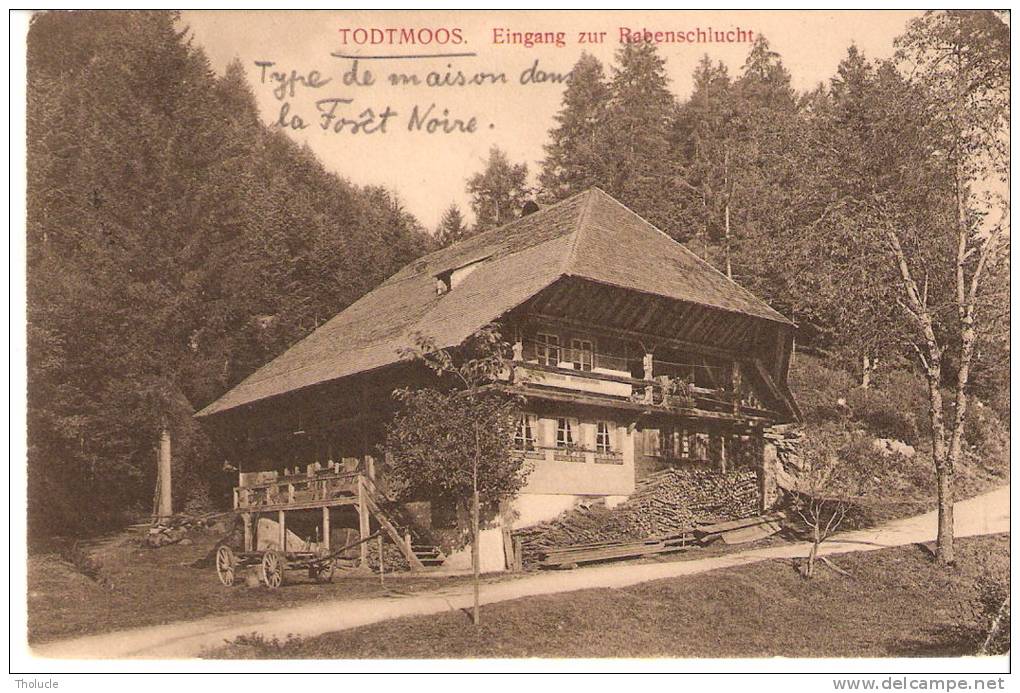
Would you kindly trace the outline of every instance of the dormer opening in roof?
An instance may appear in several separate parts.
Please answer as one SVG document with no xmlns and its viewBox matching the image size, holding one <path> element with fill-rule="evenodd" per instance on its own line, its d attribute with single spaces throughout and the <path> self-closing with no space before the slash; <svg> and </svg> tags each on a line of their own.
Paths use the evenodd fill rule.
<svg viewBox="0 0 1020 693">
<path fill-rule="evenodd" d="M 480 265 L 491 257 L 491 254 L 476 258 L 452 268 L 447 269 L 435 275 L 436 281 L 436 291 L 437 295 L 442 295 L 450 291 L 455 288 L 468 276 L 477 269 Z"/>
</svg>

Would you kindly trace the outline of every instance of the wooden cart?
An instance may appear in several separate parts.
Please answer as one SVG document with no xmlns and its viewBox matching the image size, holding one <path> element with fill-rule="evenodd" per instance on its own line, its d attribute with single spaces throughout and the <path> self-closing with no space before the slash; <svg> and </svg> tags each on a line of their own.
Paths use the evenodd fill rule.
<svg viewBox="0 0 1020 693">
<path fill-rule="evenodd" d="M 229 587 L 234 584 L 239 568 L 256 568 L 261 582 L 270 589 L 276 589 L 284 584 L 284 571 L 289 570 L 307 570 L 308 577 L 322 583 L 331 582 L 342 555 L 348 550 L 357 547 L 378 536 L 380 531 L 333 552 L 324 553 L 308 552 L 283 552 L 276 549 L 235 553 L 228 545 L 222 545 L 217 550 L 215 564 L 218 578 L 223 585 Z"/>
</svg>

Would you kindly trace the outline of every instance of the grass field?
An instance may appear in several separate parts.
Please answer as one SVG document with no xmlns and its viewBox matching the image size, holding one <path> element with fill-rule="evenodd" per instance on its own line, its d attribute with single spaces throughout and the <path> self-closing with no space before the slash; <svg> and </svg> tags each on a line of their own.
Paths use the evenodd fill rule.
<svg viewBox="0 0 1020 693">
<path fill-rule="evenodd" d="M 299 571 L 287 571 L 285 586 L 277 590 L 239 585 L 227 589 L 219 583 L 212 565 L 196 564 L 211 553 L 220 533 L 198 531 L 189 533 L 190 545 L 175 544 L 154 550 L 141 546 L 139 534 L 123 534 L 89 552 L 98 564 L 98 580 L 88 578 L 54 552 L 40 552 L 28 558 L 28 603 L 29 643 L 36 644 L 51 640 L 135 627 L 155 625 L 234 612 L 276 609 L 310 603 L 381 596 L 392 590 L 408 593 L 465 583 L 469 577 L 412 576 L 406 573 L 386 576 L 385 590 L 376 575 L 336 577 L 332 584 L 318 584 Z M 728 546 L 719 542 L 711 546 L 695 549 L 683 555 L 658 556 L 633 562 L 698 559 L 741 550 L 748 546 Z M 512 580 L 519 576 L 505 574 L 483 576 L 485 582 Z M 761 546 L 785 541 L 775 536 L 754 545 Z"/>
<path fill-rule="evenodd" d="M 242 585 L 227 589 L 219 583 L 213 567 L 193 565 L 209 553 L 220 534 L 197 531 L 189 534 L 190 545 L 176 544 L 153 550 L 138 545 L 139 535 L 122 535 L 91 553 L 99 564 L 99 581 L 88 578 L 54 553 L 30 555 L 28 562 L 28 610 L 29 642 L 35 644 L 56 639 L 197 618 L 232 612 L 273 609 L 324 601 L 377 596 L 382 592 L 378 576 L 337 578 L 332 584 L 318 584 L 297 571 L 287 571 L 288 584 L 283 589 L 248 588 Z M 388 586 L 408 593 L 463 582 L 463 577 L 438 578 L 390 577 Z"/>
<path fill-rule="evenodd" d="M 944 571 L 937 568 L 924 547 L 912 546 L 839 556 L 834 561 L 853 575 L 846 578 L 822 567 L 814 580 L 804 580 L 789 561 L 774 561 L 687 577 L 650 582 L 624 589 L 598 589 L 505 602 L 483 607 L 483 624 L 476 630 L 462 613 L 401 619 L 303 640 L 265 642 L 257 634 L 212 653 L 217 657 L 345 658 L 664 657 L 839 657 L 954 656 L 976 653 L 988 626 L 987 610 L 981 606 L 993 584 L 1009 584 L 1009 535 L 958 540 L 958 565 Z"/>
</svg>

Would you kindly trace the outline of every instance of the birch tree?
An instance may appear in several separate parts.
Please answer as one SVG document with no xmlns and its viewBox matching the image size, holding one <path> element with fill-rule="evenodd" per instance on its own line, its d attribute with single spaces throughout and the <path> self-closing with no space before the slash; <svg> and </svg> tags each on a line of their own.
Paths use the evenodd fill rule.
<svg viewBox="0 0 1020 693">
<path fill-rule="evenodd" d="M 937 559 L 940 564 L 953 563 L 953 483 L 955 466 L 960 459 L 966 426 L 970 375 L 980 331 L 981 306 L 986 293 L 986 274 L 1003 259 L 1009 243 L 1008 189 L 1009 177 L 1009 27 L 991 11 L 930 12 L 910 23 L 906 34 L 897 41 L 899 67 L 908 77 L 907 99 L 900 100 L 902 117 L 908 108 L 924 117 L 923 125 L 911 134 L 926 143 L 928 163 L 935 170 L 949 196 L 949 210 L 929 231 L 933 250 L 946 249 L 945 253 L 917 252 L 911 241 L 923 235 L 916 229 L 905 229 L 878 204 L 875 211 L 887 256 L 898 271 L 902 292 L 899 303 L 914 328 L 913 344 L 928 382 L 933 454 L 937 483 L 938 509 Z M 951 298 L 943 305 L 931 303 L 929 289 L 932 272 L 949 279 L 946 289 Z M 950 384 L 951 408 L 944 407 L 942 386 Z"/>
</svg>

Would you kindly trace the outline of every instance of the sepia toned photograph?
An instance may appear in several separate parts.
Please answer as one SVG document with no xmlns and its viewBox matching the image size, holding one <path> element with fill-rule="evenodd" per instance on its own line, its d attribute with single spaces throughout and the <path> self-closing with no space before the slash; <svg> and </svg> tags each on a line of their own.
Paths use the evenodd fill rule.
<svg viewBox="0 0 1020 693">
<path fill-rule="evenodd" d="M 816 688 L 952 689 L 930 671 L 967 673 L 970 690 L 1002 690 L 1010 665 L 1010 14 L 1009 10 L 391 11 L 48 10 L 12 14 L 12 35 L 21 30 L 22 108 L 24 161 L 10 175 L 24 180 L 24 210 L 12 212 L 12 243 L 23 245 L 23 289 L 24 389 L 11 403 L 24 414 L 23 449 L 12 448 L 12 542 L 22 586 L 12 588 L 11 641 L 41 688 L 48 672 L 71 672 L 146 660 L 204 670 L 338 659 L 384 672 L 424 659 L 433 674 L 496 659 L 495 670 L 650 669 L 876 673 L 822 677 Z"/>
</svg>

